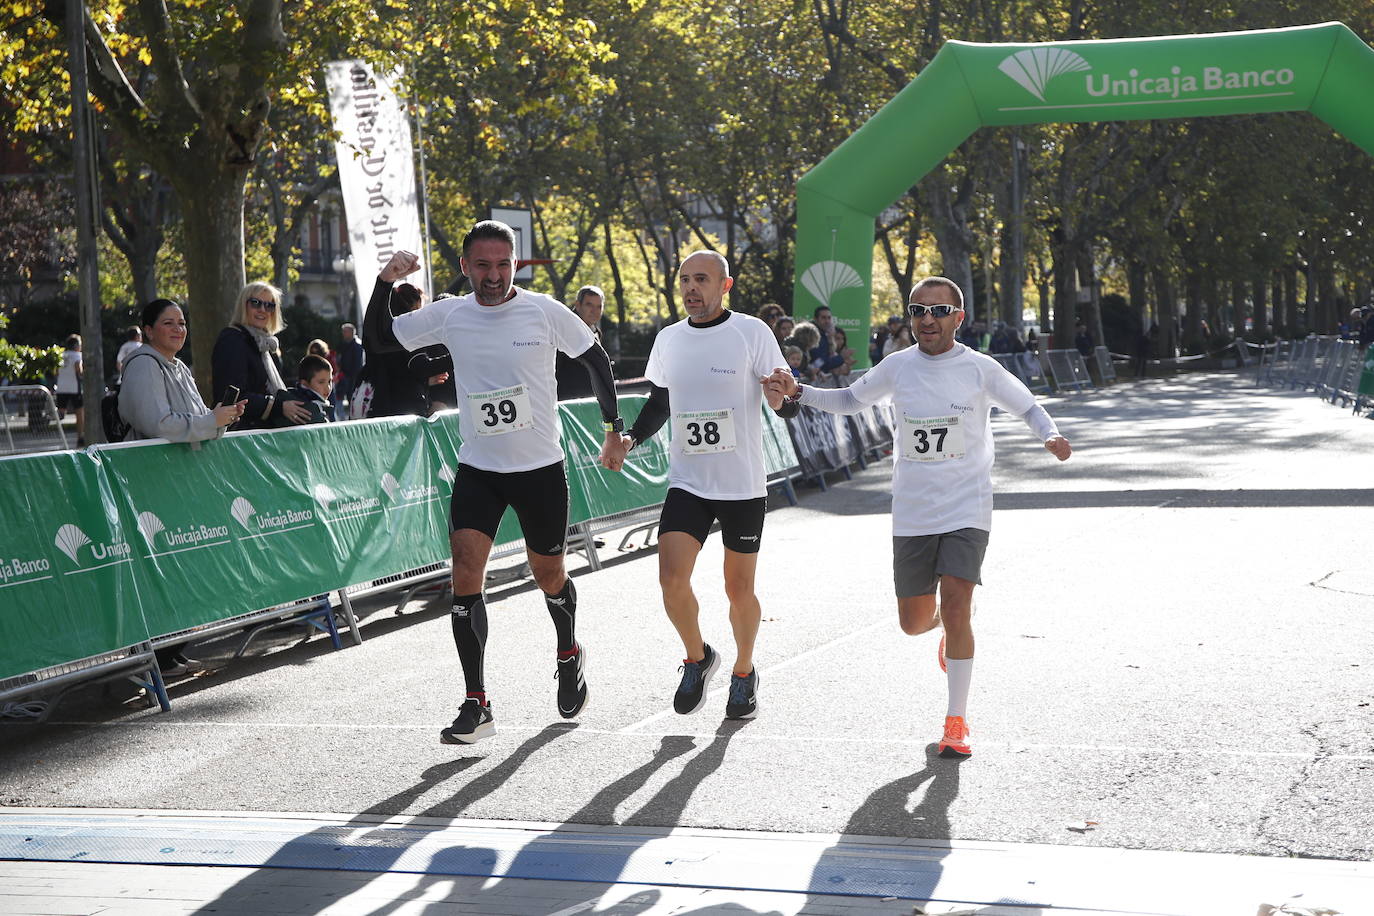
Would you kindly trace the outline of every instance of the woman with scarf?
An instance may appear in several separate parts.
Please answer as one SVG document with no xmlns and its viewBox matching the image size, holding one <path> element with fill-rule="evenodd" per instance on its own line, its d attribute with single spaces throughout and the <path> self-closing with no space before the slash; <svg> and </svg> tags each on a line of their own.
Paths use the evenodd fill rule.
<svg viewBox="0 0 1374 916">
<path fill-rule="evenodd" d="M 281 291 L 269 284 L 256 282 L 245 286 L 238 296 L 239 320 L 220 332 L 212 353 L 212 388 L 215 404 L 222 403 L 227 388 L 235 386 L 247 403 L 242 418 L 234 429 L 265 429 L 283 418 L 290 423 L 301 424 L 309 422 L 310 413 L 304 404 L 283 397 L 285 386 L 281 371 L 280 344 L 275 336 L 284 326 L 281 317 Z"/>
</svg>

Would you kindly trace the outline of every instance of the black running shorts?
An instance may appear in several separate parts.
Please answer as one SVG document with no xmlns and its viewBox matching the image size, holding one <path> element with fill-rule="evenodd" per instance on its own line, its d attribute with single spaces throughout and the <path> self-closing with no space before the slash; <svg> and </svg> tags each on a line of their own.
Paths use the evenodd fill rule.
<svg viewBox="0 0 1374 916">
<path fill-rule="evenodd" d="M 564 553 L 569 505 L 569 494 L 564 464 L 560 462 L 528 471 L 507 473 L 483 470 L 460 463 L 454 481 L 450 515 L 450 531 L 472 529 L 482 532 L 494 540 L 502 517 L 507 507 L 513 508 L 519 521 L 527 548 L 537 554 L 555 556 Z"/>
<path fill-rule="evenodd" d="M 964 528 L 943 534 L 893 537 L 893 565 L 896 596 L 902 598 L 934 594 L 941 576 L 948 575 L 981 585 L 981 568 L 989 540 L 989 531 L 973 528 Z"/>
<path fill-rule="evenodd" d="M 759 552 L 767 497 L 741 500 L 711 500 L 675 487 L 669 489 L 663 505 L 659 528 L 661 533 L 675 531 L 687 533 L 704 544 L 713 523 L 718 520 L 721 524 L 722 542 L 727 549 L 740 553 L 755 553 Z"/>
</svg>

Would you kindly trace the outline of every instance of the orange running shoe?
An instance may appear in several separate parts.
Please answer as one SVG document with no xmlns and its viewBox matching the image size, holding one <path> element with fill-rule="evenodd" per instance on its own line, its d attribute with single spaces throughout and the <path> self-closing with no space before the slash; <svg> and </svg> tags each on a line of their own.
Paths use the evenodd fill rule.
<svg viewBox="0 0 1374 916">
<path fill-rule="evenodd" d="M 937 658 L 941 672 L 947 672 L 947 664 L 945 654 L 946 637 L 942 632 L 938 647 Z"/>
<path fill-rule="evenodd" d="M 938 746 L 938 753 L 942 758 L 964 759 L 970 757 L 972 752 L 969 741 L 970 730 L 962 716 L 946 716 L 943 736 Z"/>
</svg>

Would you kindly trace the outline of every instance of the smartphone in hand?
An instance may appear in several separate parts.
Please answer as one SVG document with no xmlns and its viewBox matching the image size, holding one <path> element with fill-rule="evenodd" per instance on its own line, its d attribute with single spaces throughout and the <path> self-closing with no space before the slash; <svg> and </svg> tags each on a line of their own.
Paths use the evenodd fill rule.
<svg viewBox="0 0 1374 916">
<path fill-rule="evenodd" d="M 237 387 L 232 385 L 227 387 L 221 402 L 221 406 L 232 406 L 236 404 L 240 396 L 240 392 Z"/>
</svg>

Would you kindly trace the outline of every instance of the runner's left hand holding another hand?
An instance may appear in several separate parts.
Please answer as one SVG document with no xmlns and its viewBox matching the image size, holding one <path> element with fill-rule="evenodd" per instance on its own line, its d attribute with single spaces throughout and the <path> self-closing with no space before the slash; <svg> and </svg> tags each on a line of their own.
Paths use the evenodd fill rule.
<svg viewBox="0 0 1374 916">
<path fill-rule="evenodd" d="M 626 456 L 633 441 L 628 435 L 608 431 L 599 458 L 601 465 L 609 470 L 618 472 L 622 470 Z"/>
</svg>

